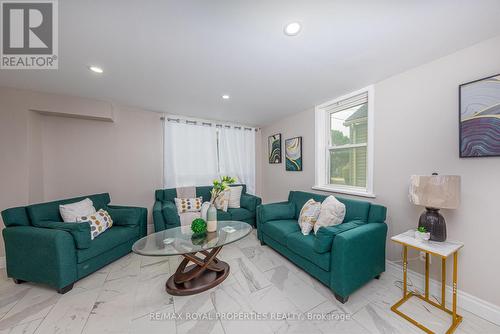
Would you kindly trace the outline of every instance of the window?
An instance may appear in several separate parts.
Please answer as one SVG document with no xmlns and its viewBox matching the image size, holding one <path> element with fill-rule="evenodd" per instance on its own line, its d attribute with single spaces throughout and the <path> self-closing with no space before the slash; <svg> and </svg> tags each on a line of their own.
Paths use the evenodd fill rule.
<svg viewBox="0 0 500 334">
<path fill-rule="evenodd" d="M 164 188 L 172 188 L 186 186 L 193 186 L 210 185 L 214 179 L 224 175 L 235 177 L 238 181 L 247 185 L 247 193 L 255 193 L 255 129 L 247 127 L 219 124 L 203 120 L 187 120 L 167 117 L 164 124 Z"/>
<path fill-rule="evenodd" d="M 372 180 L 373 171 L 372 164 L 373 132 L 373 100 L 372 87 L 364 89 L 328 102 L 316 107 L 316 183 L 314 189 L 364 196 L 373 197 Z"/>
</svg>

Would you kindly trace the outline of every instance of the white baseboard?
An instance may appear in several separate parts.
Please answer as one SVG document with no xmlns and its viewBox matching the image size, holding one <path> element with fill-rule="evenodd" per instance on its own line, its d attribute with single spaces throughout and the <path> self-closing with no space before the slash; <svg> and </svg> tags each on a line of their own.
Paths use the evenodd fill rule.
<svg viewBox="0 0 500 334">
<path fill-rule="evenodd" d="M 500 307 L 496 305 L 481 299 L 458 289 L 457 293 L 458 307 L 474 314 L 482 318 L 498 325 L 500 325 Z M 408 279 L 410 279 L 416 288 L 423 292 L 424 289 L 425 276 L 412 270 L 408 270 Z M 388 260 L 386 262 L 386 271 L 391 274 L 402 279 L 403 274 L 402 265 Z M 430 294 L 440 298 L 441 294 L 441 283 L 434 279 L 430 279 L 429 286 L 430 284 Z M 448 285 L 446 287 L 446 295 L 447 305 L 451 303 L 452 293 L 452 287 Z"/>
<path fill-rule="evenodd" d="M 0 269 L 2 269 L 6 267 L 6 261 L 5 257 L 0 257 Z"/>
</svg>

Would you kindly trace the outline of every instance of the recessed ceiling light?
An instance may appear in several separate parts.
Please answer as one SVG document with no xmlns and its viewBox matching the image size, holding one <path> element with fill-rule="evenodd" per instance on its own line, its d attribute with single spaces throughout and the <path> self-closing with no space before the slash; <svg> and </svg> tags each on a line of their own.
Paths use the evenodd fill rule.
<svg viewBox="0 0 500 334">
<path fill-rule="evenodd" d="M 230 99 L 230 96 L 226 94 L 224 94 L 223 96 L 222 94 L 222 99 L 226 100 Z"/>
<path fill-rule="evenodd" d="M 296 22 L 291 22 L 286 25 L 284 29 L 284 33 L 289 36 L 293 36 L 297 35 L 300 31 L 301 30 L 301 26 L 300 23 Z"/>
<path fill-rule="evenodd" d="M 89 70 L 91 70 L 93 72 L 101 74 L 103 73 L 103 69 L 97 66 L 89 66 Z"/>
</svg>

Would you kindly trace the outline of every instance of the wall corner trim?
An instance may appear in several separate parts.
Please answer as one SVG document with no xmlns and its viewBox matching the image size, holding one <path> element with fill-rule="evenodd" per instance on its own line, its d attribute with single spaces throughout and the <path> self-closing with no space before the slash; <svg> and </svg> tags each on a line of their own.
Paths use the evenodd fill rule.
<svg viewBox="0 0 500 334">
<path fill-rule="evenodd" d="M 464 291 L 458 290 L 458 308 L 460 308 L 497 325 L 500 325 L 500 306 L 496 305 L 472 295 Z M 408 270 L 408 277 L 413 283 L 415 287 L 422 291 L 424 290 L 424 275 L 423 275 L 412 270 Z M 386 260 L 386 272 L 401 279 L 403 274 L 402 265 L 396 263 L 392 261 Z M 430 279 L 430 294 L 437 296 L 441 296 L 441 283 L 434 279 Z M 451 301 L 452 293 L 452 288 L 450 285 L 446 285 L 446 294 L 447 304 Z M 460 286 L 460 276 L 457 284 Z"/>
</svg>

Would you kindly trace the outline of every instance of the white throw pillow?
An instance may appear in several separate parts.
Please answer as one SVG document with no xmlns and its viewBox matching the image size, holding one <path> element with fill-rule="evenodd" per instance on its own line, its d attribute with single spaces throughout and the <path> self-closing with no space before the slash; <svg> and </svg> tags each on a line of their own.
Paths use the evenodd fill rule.
<svg viewBox="0 0 500 334">
<path fill-rule="evenodd" d="M 207 218 L 208 210 L 210 206 L 210 202 L 204 202 L 201 207 L 201 218 L 205 220 L 206 222 Z"/>
<path fill-rule="evenodd" d="M 240 208 L 240 203 L 243 187 L 244 186 L 236 186 L 232 187 L 229 187 L 230 193 L 230 195 L 228 207 L 231 208 Z"/>
<path fill-rule="evenodd" d="M 96 213 L 96 210 L 94 206 L 92 201 L 88 198 L 84 199 L 84 200 L 77 202 L 63 205 L 59 205 L 60 214 L 64 222 L 76 222 L 79 217 L 86 216 Z"/>
<path fill-rule="evenodd" d="M 192 212 L 196 212 L 201 210 L 202 198 L 203 197 L 199 197 L 195 198 L 174 198 L 178 213 Z"/>
<path fill-rule="evenodd" d="M 345 205 L 339 201 L 333 196 L 329 196 L 322 202 L 319 216 L 317 221 L 314 226 L 314 231 L 316 234 L 320 227 L 324 227 L 337 225 L 342 223 L 345 216 Z"/>
<path fill-rule="evenodd" d="M 210 200 L 213 201 L 216 208 L 225 212 L 227 212 L 228 207 L 229 203 L 230 193 L 231 193 L 229 189 L 225 189 L 222 193 L 221 192 L 214 202 L 213 198 Z"/>
<path fill-rule="evenodd" d="M 89 222 L 91 229 L 90 234 L 91 232 L 91 241 L 106 230 L 112 227 L 113 221 L 111 217 L 107 211 L 101 209 L 93 214 L 86 216 L 78 217 L 77 220 L 79 222 Z"/>
<path fill-rule="evenodd" d="M 321 203 L 317 202 L 310 198 L 304 205 L 301 209 L 298 222 L 300 226 L 303 235 L 308 235 L 313 228 L 319 216 L 321 207 Z"/>
</svg>

